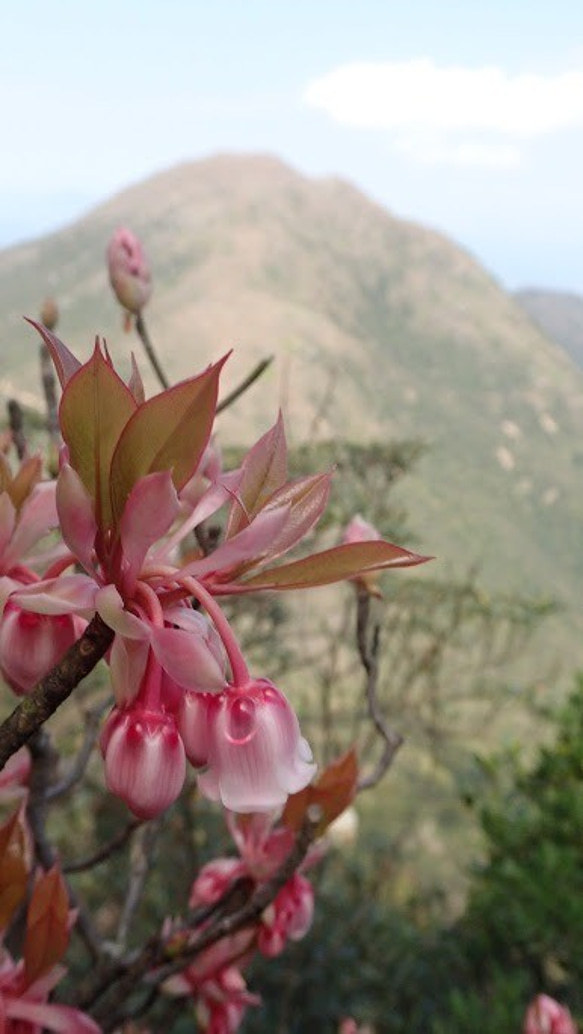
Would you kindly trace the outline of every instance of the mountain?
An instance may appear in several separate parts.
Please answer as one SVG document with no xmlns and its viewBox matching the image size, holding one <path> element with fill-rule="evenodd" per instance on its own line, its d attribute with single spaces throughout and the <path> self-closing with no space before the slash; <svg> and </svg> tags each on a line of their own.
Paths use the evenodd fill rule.
<svg viewBox="0 0 583 1034">
<path fill-rule="evenodd" d="M 517 300 L 545 335 L 565 349 L 579 367 L 583 367 L 583 297 L 577 294 L 538 289 L 526 289 L 516 293 Z"/>
<path fill-rule="evenodd" d="M 583 376 L 560 348 L 535 327 L 523 308 L 464 250 L 436 232 L 398 219 L 340 179 L 307 179 L 270 156 L 221 156 L 174 168 L 126 190 L 60 232 L 0 253 L 0 336 L 4 366 L 0 389 L 8 394 L 16 384 L 27 399 L 38 398 L 35 337 L 20 316 L 37 312 L 44 295 L 55 294 L 61 309 L 60 336 L 86 357 L 96 332 L 106 335 L 113 355 L 127 357 L 135 342 L 122 332 L 120 314 L 108 289 L 103 256 L 110 233 L 124 223 L 142 238 L 154 269 L 155 292 L 146 314 L 148 325 L 171 378 L 185 376 L 235 345 L 224 388 L 232 387 L 260 357 L 273 353 L 277 359 L 266 376 L 221 421 L 224 439 L 248 442 L 273 421 L 279 404 L 287 414 L 292 442 L 339 435 L 359 440 L 422 437 L 432 446 L 416 473 L 397 489 L 399 501 L 410 508 L 418 546 L 439 557 L 440 572 L 480 566 L 486 586 L 562 597 L 576 615 L 583 576 Z M 560 648 L 571 665 L 582 661 L 581 637 L 564 631 Z"/>
</svg>

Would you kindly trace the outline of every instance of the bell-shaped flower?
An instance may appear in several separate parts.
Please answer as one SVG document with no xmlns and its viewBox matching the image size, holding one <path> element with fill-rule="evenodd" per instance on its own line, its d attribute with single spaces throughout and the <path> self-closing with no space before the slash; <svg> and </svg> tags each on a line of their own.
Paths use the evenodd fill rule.
<svg viewBox="0 0 583 1034">
<path fill-rule="evenodd" d="M 220 799 L 227 808 L 240 813 L 271 810 L 283 805 L 289 795 L 302 789 L 310 782 L 316 769 L 308 743 L 301 735 L 297 717 L 283 694 L 267 679 L 256 679 L 241 687 L 230 686 L 211 700 L 209 730 L 208 771 L 198 778 L 202 793 L 215 800 Z"/>
<path fill-rule="evenodd" d="M 0 627 L 0 670 L 4 679 L 17 694 L 28 694 L 54 666 L 81 635 L 85 624 L 81 619 L 71 614 L 51 615 L 35 613 L 23 609 L 10 599 L 5 607 Z"/>
<path fill-rule="evenodd" d="M 523 1034 L 577 1034 L 577 1026 L 571 1015 L 570 1011 L 549 996 L 542 994 L 537 996 L 529 1006 L 525 1016 Z"/>
<path fill-rule="evenodd" d="M 104 760 L 106 782 L 109 790 L 124 800 L 138 818 L 149 819 L 161 813 L 178 797 L 184 783 L 186 762 L 184 747 L 177 728 L 174 716 L 162 710 L 160 699 L 162 672 L 154 657 L 150 654 L 138 698 L 125 708 L 114 707 L 103 729 L 100 745 Z"/>
<path fill-rule="evenodd" d="M 123 227 L 116 230 L 107 248 L 107 261 L 111 285 L 121 306 L 129 312 L 135 315 L 141 312 L 151 296 L 152 288 L 150 268 L 141 243 L 129 229 Z"/>
<path fill-rule="evenodd" d="M 181 792 L 185 776 L 185 751 L 173 716 L 159 711 L 149 710 L 139 703 L 122 710 L 114 708 L 107 721 L 101 741 L 107 787 L 114 794 L 122 798 L 137 817 L 147 819 L 157 816 L 173 803 Z"/>
</svg>

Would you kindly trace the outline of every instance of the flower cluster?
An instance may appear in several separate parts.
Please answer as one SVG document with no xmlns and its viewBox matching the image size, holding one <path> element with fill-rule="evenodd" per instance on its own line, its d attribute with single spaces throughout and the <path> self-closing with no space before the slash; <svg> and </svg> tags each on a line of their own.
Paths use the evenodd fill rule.
<svg viewBox="0 0 583 1034">
<path fill-rule="evenodd" d="M 305 537 L 323 512 L 330 491 L 330 472 L 289 481 L 282 418 L 250 450 L 237 470 L 224 472 L 212 436 L 222 361 L 147 400 L 136 364 L 127 383 L 116 373 L 106 348 L 98 340 L 91 359 L 83 365 L 49 329 L 37 325 L 52 358 L 63 389 L 58 418 L 64 443 L 57 484 L 36 485 L 22 502 L 24 473 L 0 497 L 1 596 L 0 663 L 7 682 L 19 693 L 28 693 L 78 636 L 87 621 L 97 614 L 115 634 L 108 661 L 115 702 L 100 739 L 107 785 L 141 818 L 152 818 L 171 804 L 183 789 L 187 762 L 197 770 L 201 792 L 237 812 L 271 811 L 309 783 L 315 770 L 310 750 L 285 694 L 267 678 L 252 676 L 218 600 L 221 596 L 322 585 L 389 567 L 411 566 L 424 559 L 372 535 L 299 560 L 271 566 Z M 40 575 L 21 563 L 22 557 L 40 534 L 57 525 L 64 540 Z M 220 510 L 223 515 L 223 535 L 211 553 L 195 545 L 193 532 Z"/>
<path fill-rule="evenodd" d="M 207 1034 L 235 1034 L 248 1006 L 258 1004 L 259 999 L 248 991 L 242 972 L 257 951 L 267 957 L 275 957 L 283 951 L 288 940 L 297 941 L 309 931 L 313 915 L 314 895 L 312 886 L 301 872 L 295 872 L 280 889 L 272 902 L 263 912 L 254 926 L 228 936 L 199 955 L 196 960 L 179 974 L 166 981 L 164 989 L 168 994 L 186 996 L 195 999 L 199 1024 Z M 237 880 L 244 879 L 258 888 L 274 877 L 291 851 L 295 839 L 292 830 L 282 825 L 274 828 L 275 815 L 263 813 L 238 818 L 231 813 L 228 817 L 228 824 L 239 851 L 239 858 L 216 858 L 201 869 L 192 886 L 189 904 L 193 908 L 217 903 Z M 316 852 L 304 862 L 304 868 L 319 857 Z"/>
</svg>

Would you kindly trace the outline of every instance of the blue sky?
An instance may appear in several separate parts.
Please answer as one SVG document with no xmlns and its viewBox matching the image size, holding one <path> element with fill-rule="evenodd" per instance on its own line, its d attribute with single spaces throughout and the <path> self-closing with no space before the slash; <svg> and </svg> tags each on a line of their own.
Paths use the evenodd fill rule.
<svg viewBox="0 0 583 1034">
<path fill-rule="evenodd" d="M 92 4 L 74 0 L 0 0 L 0 246 L 56 229 L 123 187 L 176 162 L 228 150 L 273 152 L 308 174 L 340 174 L 386 205 L 393 213 L 435 226 L 468 248 L 507 286 L 538 285 L 583 292 L 583 4 L 578 0 L 470 0 L 449 2 L 372 0 L 115 0 Z"/>
</svg>

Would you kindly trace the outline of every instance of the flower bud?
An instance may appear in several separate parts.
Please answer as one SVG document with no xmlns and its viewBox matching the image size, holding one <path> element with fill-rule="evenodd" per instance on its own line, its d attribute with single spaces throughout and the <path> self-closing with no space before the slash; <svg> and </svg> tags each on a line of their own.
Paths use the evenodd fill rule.
<svg viewBox="0 0 583 1034">
<path fill-rule="evenodd" d="M 263 914 L 258 936 L 258 947 L 261 953 L 267 957 L 275 957 L 282 952 L 288 939 L 295 941 L 302 939 L 310 928 L 312 922 L 314 909 L 314 891 L 308 880 L 296 872 L 288 882 L 281 888 L 273 902 Z"/>
<path fill-rule="evenodd" d="M 364 542 L 377 541 L 381 539 L 381 535 L 375 527 L 357 514 L 348 524 L 341 539 L 344 545 Z M 378 587 L 379 571 L 375 571 L 355 576 L 351 580 L 361 589 L 372 596 L 381 597 L 382 593 Z"/>
<path fill-rule="evenodd" d="M 252 680 L 244 687 L 230 687 L 213 697 L 208 711 L 209 719 L 208 771 L 199 777 L 200 789 L 212 799 L 222 801 L 225 807 L 240 813 L 270 810 L 282 806 L 290 793 L 298 792 L 310 782 L 315 770 L 309 745 L 301 735 L 297 717 L 283 694 L 267 679 Z"/>
<path fill-rule="evenodd" d="M 48 330 L 53 331 L 58 323 L 59 315 L 59 310 L 56 301 L 51 297 L 47 297 L 43 303 L 40 313 L 40 321 Z"/>
<path fill-rule="evenodd" d="M 138 315 L 150 298 L 152 289 L 150 269 L 141 243 L 128 228 L 120 228 L 114 233 L 107 250 L 107 260 L 111 285 L 122 307 L 134 315 Z"/>
<path fill-rule="evenodd" d="M 106 782 L 109 790 L 123 799 L 138 818 L 149 819 L 158 815 L 173 803 L 180 793 L 185 779 L 185 750 L 172 715 L 149 709 L 136 700 L 131 706 L 122 710 L 114 707 L 102 732 L 101 747 L 104 758 Z"/>
<path fill-rule="evenodd" d="M 5 680 L 18 695 L 28 694 L 37 684 L 60 660 L 65 653 L 81 635 L 85 623 L 71 615 L 46 615 L 23 610 L 16 604 L 9 601 L 5 609 L 0 626 L 0 669 Z"/>
<path fill-rule="evenodd" d="M 577 1034 L 577 1027 L 568 1009 L 562 1006 L 549 996 L 541 994 L 536 997 L 529 1007 L 525 1017 L 523 1030 L 525 1034 Z"/>
</svg>

